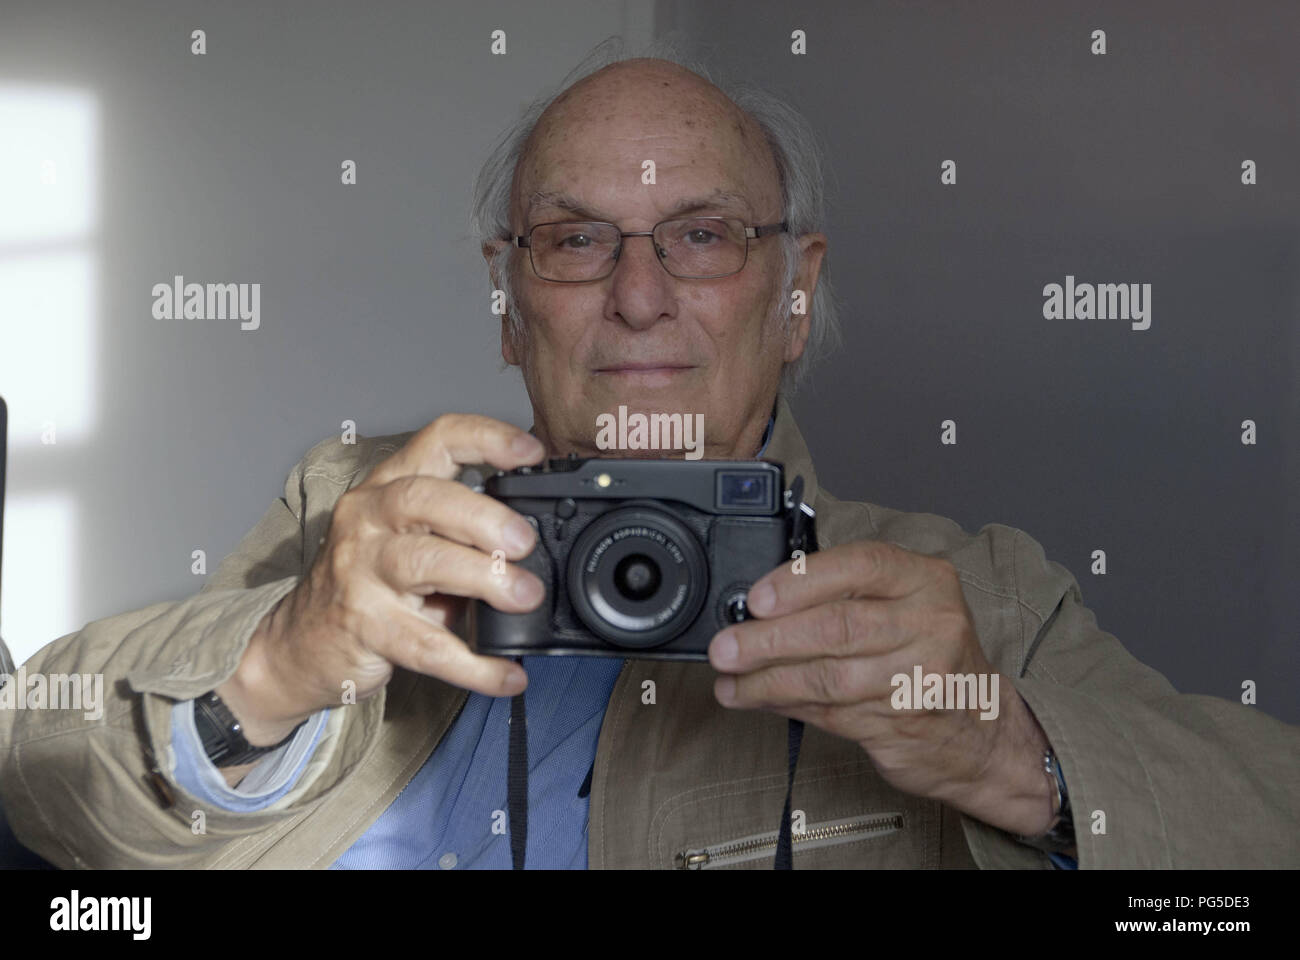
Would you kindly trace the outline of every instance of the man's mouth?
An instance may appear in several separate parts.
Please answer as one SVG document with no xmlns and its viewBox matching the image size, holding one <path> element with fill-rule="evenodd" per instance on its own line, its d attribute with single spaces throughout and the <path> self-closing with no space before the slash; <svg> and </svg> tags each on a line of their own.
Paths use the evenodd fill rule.
<svg viewBox="0 0 1300 960">
<path fill-rule="evenodd" d="M 693 365 L 682 364 L 669 362 L 640 362 L 636 363 L 624 363 L 594 369 L 596 374 L 668 374 L 693 369 Z"/>
<path fill-rule="evenodd" d="M 694 366 L 663 361 L 630 362 L 599 368 L 593 371 L 595 377 L 604 378 L 603 382 L 620 390 L 628 388 L 657 390 L 678 388 L 689 371 L 694 370 Z"/>
</svg>

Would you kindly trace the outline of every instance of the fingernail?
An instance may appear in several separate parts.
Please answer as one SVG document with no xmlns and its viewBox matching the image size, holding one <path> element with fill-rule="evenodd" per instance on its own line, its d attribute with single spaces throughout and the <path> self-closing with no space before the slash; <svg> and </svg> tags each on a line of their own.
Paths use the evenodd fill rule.
<svg viewBox="0 0 1300 960">
<path fill-rule="evenodd" d="M 521 457 L 535 457 L 543 452 L 542 443 L 530 434 L 524 433 L 516 436 L 511 444 L 512 452 Z"/>
<path fill-rule="evenodd" d="M 512 587 L 512 594 L 515 600 L 523 604 L 528 604 L 532 605 L 540 602 L 544 592 L 538 580 L 531 576 L 518 576 Z"/>
<path fill-rule="evenodd" d="M 736 682 L 734 678 L 730 677 L 722 677 L 716 682 L 715 689 L 716 695 L 720 702 L 725 705 L 730 705 L 735 699 Z"/>
<path fill-rule="evenodd" d="M 769 612 L 775 607 L 775 589 L 768 583 L 761 583 L 752 588 L 749 592 L 747 602 L 749 609 L 760 616 Z"/>
<path fill-rule="evenodd" d="M 533 544 L 534 537 L 531 525 L 521 518 L 512 518 L 505 525 L 503 531 L 503 538 L 507 546 L 512 552 L 517 554 L 530 550 Z"/>
<path fill-rule="evenodd" d="M 713 641 L 713 657 L 716 663 L 726 666 L 734 664 L 738 655 L 738 644 L 733 632 L 723 632 Z"/>
</svg>

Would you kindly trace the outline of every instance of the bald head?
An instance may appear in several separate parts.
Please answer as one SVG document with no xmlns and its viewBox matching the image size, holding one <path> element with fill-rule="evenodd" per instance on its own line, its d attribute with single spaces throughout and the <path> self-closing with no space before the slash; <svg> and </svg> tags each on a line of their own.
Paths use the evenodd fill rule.
<svg viewBox="0 0 1300 960">
<path fill-rule="evenodd" d="M 761 127 L 713 84 L 681 66 L 664 60 L 641 58 L 613 63 L 570 86 L 543 112 L 525 144 L 513 181 L 512 212 L 516 226 L 526 226 L 539 198 L 561 191 L 548 190 L 549 173 L 583 164 L 596 144 L 618 144 L 645 153 L 643 160 L 655 160 L 658 183 L 665 158 L 660 153 L 665 133 L 676 138 L 684 133 L 696 137 L 700 154 L 712 153 L 733 172 L 736 189 L 722 191 L 743 194 L 753 210 L 761 203 L 778 210 L 781 202 L 779 172 Z M 628 173 L 639 178 L 643 169 L 640 164 Z"/>
</svg>

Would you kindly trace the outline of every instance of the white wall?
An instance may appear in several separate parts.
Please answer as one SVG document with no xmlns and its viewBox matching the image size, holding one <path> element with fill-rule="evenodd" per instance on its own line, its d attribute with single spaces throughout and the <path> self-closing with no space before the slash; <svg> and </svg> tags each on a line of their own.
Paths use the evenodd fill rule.
<svg viewBox="0 0 1300 960">
<path fill-rule="evenodd" d="M 352 418 L 364 435 L 415 429 L 444 411 L 472 410 L 529 425 L 528 401 L 514 370 L 501 371 L 496 323 L 488 311 L 488 274 L 468 231 L 471 187 L 478 166 L 520 107 L 561 79 L 596 43 L 615 33 L 633 42 L 651 35 L 653 4 L 646 2 L 349 3 L 311 2 L 254 4 L 5 2 L 0 18 L 0 392 L 10 405 L 10 465 L 0 625 L 17 661 L 91 620 L 197 592 L 204 579 L 191 573 L 191 551 L 203 549 L 210 572 L 281 493 L 285 474 L 309 447 Z M 152 288 L 178 274 L 196 282 L 261 283 L 261 328 L 244 332 L 236 320 L 154 320 Z M 506 30 L 507 55 L 489 55 L 489 34 Z M 359 165 L 355 187 L 339 182 L 344 159 Z M 207 54 L 190 53 L 193 29 L 206 31 Z"/>
</svg>

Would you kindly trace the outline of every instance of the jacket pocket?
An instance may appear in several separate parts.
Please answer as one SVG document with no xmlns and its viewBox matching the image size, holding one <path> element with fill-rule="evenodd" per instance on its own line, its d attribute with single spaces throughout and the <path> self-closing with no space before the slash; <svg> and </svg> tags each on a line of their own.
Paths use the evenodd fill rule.
<svg viewBox="0 0 1300 960">
<path fill-rule="evenodd" d="M 872 839 L 901 831 L 905 825 L 903 815 L 897 812 L 877 813 L 807 824 L 802 832 L 792 833 L 792 853 L 796 855 L 802 851 Z M 774 856 L 778 841 L 778 831 L 750 835 L 700 848 L 679 851 L 674 858 L 674 866 L 678 869 L 703 869 L 723 867 L 764 857 Z"/>
</svg>

